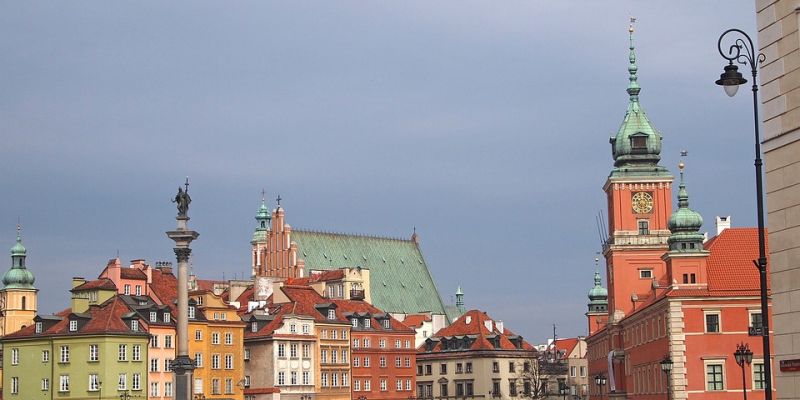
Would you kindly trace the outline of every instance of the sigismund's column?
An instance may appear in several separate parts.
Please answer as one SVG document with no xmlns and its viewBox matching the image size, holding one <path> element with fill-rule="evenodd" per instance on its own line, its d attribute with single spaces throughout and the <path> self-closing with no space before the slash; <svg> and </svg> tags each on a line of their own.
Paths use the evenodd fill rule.
<svg viewBox="0 0 800 400">
<path fill-rule="evenodd" d="M 188 346 L 188 262 L 191 251 L 189 247 L 191 242 L 199 236 L 198 232 L 188 230 L 187 223 L 190 219 L 187 214 L 191 199 L 188 194 L 188 176 L 185 183 L 185 189 L 179 187 L 178 192 L 173 201 L 177 204 L 178 214 L 176 218 L 177 224 L 177 230 L 166 232 L 167 236 L 175 242 L 174 251 L 177 259 L 178 271 L 177 306 L 178 311 L 177 322 L 177 354 L 171 365 L 174 374 L 175 400 L 191 400 L 193 380 L 194 361 L 189 357 Z"/>
</svg>

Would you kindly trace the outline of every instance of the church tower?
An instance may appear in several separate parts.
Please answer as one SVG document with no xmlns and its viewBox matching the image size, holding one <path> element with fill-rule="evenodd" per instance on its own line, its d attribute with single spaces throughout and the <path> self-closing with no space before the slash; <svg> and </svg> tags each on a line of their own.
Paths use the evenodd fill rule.
<svg viewBox="0 0 800 400">
<path fill-rule="evenodd" d="M 588 311 L 586 314 L 588 322 L 588 335 L 592 335 L 596 331 L 601 328 L 607 323 L 608 313 L 608 292 L 602 285 L 601 276 L 598 270 L 596 271 L 594 277 L 594 287 L 589 290 L 588 295 L 589 300 L 588 307 Z"/>
<path fill-rule="evenodd" d="M 669 251 L 662 256 L 666 263 L 668 280 L 668 285 L 696 288 L 706 288 L 708 284 L 706 263 L 710 252 L 704 249 L 704 235 L 699 231 L 703 223 L 702 215 L 689 208 L 689 198 L 684 179 L 684 171 L 685 165 L 681 160 L 679 164 L 680 176 L 680 182 L 678 196 L 678 209 L 671 216 L 668 223 L 672 233 L 668 240 Z"/>
<path fill-rule="evenodd" d="M 4 289 L 0 289 L 0 337 L 17 331 L 23 327 L 32 324 L 37 310 L 37 289 L 33 286 L 35 279 L 34 275 L 26 268 L 26 250 L 21 241 L 20 227 L 18 225 L 16 243 L 11 249 L 12 266 L 3 276 Z"/>
<path fill-rule="evenodd" d="M 666 267 L 661 257 L 667 250 L 670 233 L 667 224 L 671 211 L 671 186 L 673 177 L 668 170 L 659 164 L 662 138 L 647 116 L 640 103 L 639 97 L 641 89 L 638 83 L 633 24 L 629 28 L 630 43 L 629 63 L 628 106 L 624 119 L 616 135 L 610 139 L 614 166 L 603 188 L 607 196 L 609 227 L 609 237 L 603 248 L 603 253 L 606 259 L 609 300 L 609 314 L 613 322 L 634 311 L 638 298 L 649 295 L 654 284 L 666 283 Z"/>
</svg>

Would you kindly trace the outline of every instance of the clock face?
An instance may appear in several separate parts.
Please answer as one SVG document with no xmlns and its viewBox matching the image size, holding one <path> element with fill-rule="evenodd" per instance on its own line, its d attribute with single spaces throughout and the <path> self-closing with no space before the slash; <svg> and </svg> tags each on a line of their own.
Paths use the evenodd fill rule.
<svg viewBox="0 0 800 400">
<path fill-rule="evenodd" d="M 653 199 L 651 194 L 647 192 L 635 192 L 632 197 L 632 208 L 634 212 L 639 214 L 648 213 L 652 210 L 653 206 Z"/>
</svg>

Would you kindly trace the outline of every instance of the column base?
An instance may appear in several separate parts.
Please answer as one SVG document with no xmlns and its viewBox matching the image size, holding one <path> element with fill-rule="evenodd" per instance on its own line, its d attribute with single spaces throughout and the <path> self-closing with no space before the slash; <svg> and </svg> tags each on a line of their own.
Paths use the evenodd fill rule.
<svg viewBox="0 0 800 400">
<path fill-rule="evenodd" d="M 174 400 L 192 400 L 193 392 L 193 371 L 195 367 L 193 360 L 186 356 L 179 356 L 172 362 L 171 366 L 174 372 Z"/>
</svg>

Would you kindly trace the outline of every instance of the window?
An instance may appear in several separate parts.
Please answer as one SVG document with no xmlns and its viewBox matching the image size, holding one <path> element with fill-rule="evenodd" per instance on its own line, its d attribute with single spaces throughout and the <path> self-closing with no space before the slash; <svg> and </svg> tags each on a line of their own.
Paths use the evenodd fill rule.
<svg viewBox="0 0 800 400">
<path fill-rule="evenodd" d="M 150 372 L 158 372 L 159 362 L 160 361 L 156 358 L 152 358 L 151 360 L 150 358 Z"/>
<path fill-rule="evenodd" d="M 456 374 L 460 374 L 463 373 L 463 364 L 461 363 L 456 363 L 456 368 L 455 372 Z"/>
<path fill-rule="evenodd" d="M 202 340 L 202 331 L 200 330 L 195 330 L 195 340 L 198 341 Z M 253 323 L 254 327 L 256 323 Z"/>
<path fill-rule="evenodd" d="M 355 381 L 354 379 L 353 390 L 354 391 L 360 391 L 361 389 L 360 380 L 356 379 Z"/>
<path fill-rule="evenodd" d="M 338 378 L 338 374 L 334 372 L 334 373 L 331 374 L 331 385 L 332 387 L 336 387 L 339 386 Z"/>
<path fill-rule="evenodd" d="M 575 366 L 571 366 L 570 369 L 570 377 L 576 377 L 577 371 L 577 367 Z"/>
<path fill-rule="evenodd" d="M 213 380 L 212 378 L 212 386 L 211 391 L 213 395 L 217 395 L 221 393 L 220 390 L 220 381 L 218 378 L 214 378 Z"/>
<path fill-rule="evenodd" d="M 225 369 L 230 370 L 234 369 L 233 368 L 233 355 L 229 354 L 226 354 L 225 357 Z"/>
<path fill-rule="evenodd" d="M 399 367 L 398 368 L 402 366 L 402 361 L 401 357 L 395 357 L 395 367 Z"/>
<path fill-rule="evenodd" d="M 364 327 L 367 328 L 371 328 L 371 320 L 369 318 L 365 318 L 364 321 Z"/>
<path fill-rule="evenodd" d="M 290 384 L 292 385 L 296 385 L 297 383 L 297 372 L 295 371 L 291 371 L 290 374 Z"/>
<path fill-rule="evenodd" d="M 258 326 L 257 322 L 252 322 L 251 325 L 251 332 L 256 333 L 254 332 L 258 332 Z"/>
<path fill-rule="evenodd" d="M 170 372 L 172 371 L 171 366 L 173 360 L 171 359 L 164 359 L 164 371 L 166 372 Z"/>
<path fill-rule="evenodd" d="M 370 358 L 369 356 L 365 356 L 363 360 L 363 363 L 364 367 L 370 367 Z"/>
<path fill-rule="evenodd" d="M 331 362 L 335 364 L 336 363 L 338 362 L 337 352 L 338 351 L 334 349 L 332 350 L 331 351 Z"/>
<path fill-rule="evenodd" d="M 60 362 L 63 363 L 68 363 L 70 359 L 70 351 L 69 346 L 61 346 L 60 349 Z"/>
<path fill-rule="evenodd" d="M 509 361 L 509 372 L 515 372 L 515 364 L 512 360 L 510 363 Z"/>
<path fill-rule="evenodd" d="M 385 356 L 381 356 L 379 359 L 379 365 L 381 368 L 385 368 L 386 366 L 386 358 Z"/>
<path fill-rule="evenodd" d="M 465 385 L 466 389 L 466 395 L 469 396 L 474 396 L 473 383 L 472 381 L 468 381 Z"/>
<path fill-rule="evenodd" d="M 302 384 L 305 385 L 310 385 L 310 375 L 309 371 L 303 371 L 302 374 Z"/>
<path fill-rule="evenodd" d="M 167 397 L 172 397 L 173 395 L 173 383 L 171 382 L 165 382 L 164 385 L 164 395 Z"/>
<path fill-rule="evenodd" d="M 19 349 L 15 348 L 13 348 L 11 354 L 11 364 L 14 365 L 18 365 L 19 363 Z"/>
<path fill-rule="evenodd" d="M 309 334 L 310 332 L 310 326 L 307 324 L 303 324 L 302 327 L 302 333 L 305 334 Z"/>
<path fill-rule="evenodd" d="M 286 357 L 285 350 L 285 344 L 283 343 L 279 343 L 278 346 L 278 357 L 280 358 L 284 358 Z"/>
<path fill-rule="evenodd" d="M 638 223 L 638 227 L 639 235 L 648 235 L 650 234 L 649 229 L 649 221 L 647 220 L 639 220 Z"/>
<path fill-rule="evenodd" d="M 631 145 L 632 149 L 637 150 L 641 150 L 646 149 L 647 144 L 646 143 L 646 136 L 632 136 L 631 139 Z"/>
<path fill-rule="evenodd" d="M 404 360 L 404 367 L 409 368 L 411 367 L 411 361 L 410 357 L 405 357 Z"/>
<path fill-rule="evenodd" d="M 302 357 L 305 358 L 309 358 L 310 356 L 310 344 L 306 343 L 302 345 Z"/>
<path fill-rule="evenodd" d="M 327 316 L 328 319 L 330 320 L 334 320 L 336 319 L 335 310 L 333 309 L 328 309 Z"/>
<path fill-rule="evenodd" d="M 403 389 L 403 381 L 400 379 L 396 379 L 396 391 L 402 391 Z"/>
<path fill-rule="evenodd" d="M 245 375 L 243 384 L 245 388 L 249 388 L 250 386 L 250 381 L 251 383 L 250 377 L 249 375 Z"/>
<path fill-rule="evenodd" d="M 195 315 L 196 311 L 194 306 L 189 306 L 188 309 L 188 318 L 191 319 L 195 319 Z"/>
<path fill-rule="evenodd" d="M 40 322 L 36 322 L 35 325 L 35 333 L 42 333 L 42 323 Z"/>
<path fill-rule="evenodd" d="M 446 383 L 441 383 L 440 386 L 440 397 L 445 397 L 449 396 L 448 391 L 448 384 Z M 422 393 L 418 393 L 419 396 Z"/>
<path fill-rule="evenodd" d="M 220 336 L 218 332 L 214 332 L 213 334 L 212 332 L 212 344 L 215 345 L 219 345 L 220 343 Z"/>
<path fill-rule="evenodd" d="M 249 361 L 250 359 L 250 349 L 245 347 L 244 350 L 244 359 L 245 361 Z"/>
<path fill-rule="evenodd" d="M 158 348 L 159 346 L 159 336 L 157 335 L 152 335 L 150 339 L 150 347 L 153 348 Z"/>
<path fill-rule="evenodd" d="M 353 367 L 359 367 L 360 365 L 360 358 L 358 357 L 354 357 L 352 364 Z"/>
<path fill-rule="evenodd" d="M 141 285 L 136 285 L 135 290 L 135 295 L 137 296 L 141 296 Z"/>
<path fill-rule="evenodd" d="M 279 371 L 278 374 L 278 379 L 277 384 L 280 385 L 285 385 L 285 372 L 283 371 Z"/>
<path fill-rule="evenodd" d="M 750 327 L 761 327 L 762 325 L 762 315 L 760 311 L 751 311 L 750 314 Z"/>
<path fill-rule="evenodd" d="M 327 363 L 328 356 L 328 352 L 326 349 L 322 349 L 321 351 L 320 349 L 320 363 L 324 364 Z"/>
<path fill-rule="evenodd" d="M 125 373 L 120 373 L 118 376 L 118 390 L 126 390 L 127 388 L 127 374 Z"/>
<path fill-rule="evenodd" d="M 370 379 L 366 379 L 363 381 L 364 387 L 364 391 L 371 391 L 371 381 Z"/>
<path fill-rule="evenodd" d="M 495 361 L 493 361 L 492 364 L 492 372 L 495 373 L 499 373 L 500 368 L 499 367 L 499 362 Z"/>
<path fill-rule="evenodd" d="M 41 390 L 45 391 L 49 390 L 49 379 L 47 378 L 43 378 L 41 381 Z"/>
<path fill-rule="evenodd" d="M 387 380 L 385 379 L 380 379 L 380 391 L 387 391 Z"/>
<path fill-rule="evenodd" d="M 151 382 L 150 385 L 150 395 L 151 397 L 155 397 L 159 396 L 159 383 L 157 382 Z"/>
<path fill-rule="evenodd" d="M 218 354 L 212 354 L 211 359 L 211 368 L 214 369 L 219 369 L 220 367 L 220 355 Z"/>
<path fill-rule="evenodd" d="M 203 379 L 201 378 L 195 378 L 195 382 L 194 389 L 195 394 L 202 394 L 204 390 L 203 389 Z"/>
<path fill-rule="evenodd" d="M 133 352 L 132 360 L 135 361 L 141 361 L 141 346 L 139 345 L 133 345 L 132 348 Z"/>
<path fill-rule="evenodd" d="M 348 331 L 346 329 L 342 329 L 341 334 L 341 339 L 346 340 L 348 335 Z"/>
<path fill-rule="evenodd" d="M 77 320 L 70 320 L 69 323 L 69 331 L 72 332 L 76 332 L 78 328 Z"/>
<path fill-rule="evenodd" d="M 652 269 L 640 269 L 639 271 L 640 279 L 649 279 L 653 278 L 653 273 Z"/>
<path fill-rule="evenodd" d="M 59 391 L 62 392 L 69 392 L 70 388 L 69 381 L 69 375 L 60 375 L 59 384 Z M 43 381 L 43 385 L 44 385 L 48 382 Z"/>
<path fill-rule="evenodd" d="M 531 383 L 528 379 L 523 382 L 523 394 L 528 395 L 532 394 L 531 393 Z M 546 380 L 541 383 L 542 391 L 546 393 L 547 384 Z"/>
<path fill-rule="evenodd" d="M 225 394 L 233 394 L 233 379 L 231 378 L 226 378 L 225 383 Z"/>
<path fill-rule="evenodd" d="M 331 330 L 331 338 L 333 339 L 337 339 L 337 333 L 338 331 L 334 329 L 335 330 Z"/>
<path fill-rule="evenodd" d="M 290 358 L 297 358 L 298 356 L 298 351 L 297 353 L 298 347 L 296 343 L 291 343 L 290 346 Z"/>
<path fill-rule="evenodd" d="M 410 349 L 410 340 L 405 340 L 404 343 L 404 347 L 408 349 L 409 347 Z"/>
<path fill-rule="evenodd" d="M 384 319 L 383 318 L 382 323 L 383 328 L 387 329 L 391 329 L 390 319 Z"/>
<path fill-rule="evenodd" d="M 347 372 L 343 372 L 341 376 L 342 386 L 345 386 L 343 387 L 349 386 L 348 378 L 348 374 Z"/>
<path fill-rule="evenodd" d="M 42 353 L 42 362 L 49 362 L 49 354 L 50 354 L 49 350 L 43 350 Z"/>
<path fill-rule="evenodd" d="M 500 381 L 498 380 L 493 380 L 492 385 L 492 397 L 501 397 Z"/>
<path fill-rule="evenodd" d="M 195 352 L 195 367 L 199 368 L 203 367 L 203 355 L 201 352 L 197 352 L 196 354 Z"/>
<path fill-rule="evenodd" d="M 130 295 L 130 288 L 131 288 L 130 284 L 125 284 L 124 287 L 124 294 L 126 295 Z"/>
<path fill-rule="evenodd" d="M 423 375 L 423 365 L 419 364 L 417 366 L 417 375 L 419 376 Z"/>
<path fill-rule="evenodd" d="M 717 333 L 715 332 L 720 332 L 720 313 L 706 313 L 705 316 L 706 328 L 706 332 Z"/>
<path fill-rule="evenodd" d="M 140 390 L 141 388 L 141 375 L 138 373 L 134 373 L 132 376 L 132 390 Z"/>
<path fill-rule="evenodd" d="M 509 395 L 512 397 L 516 397 L 517 395 L 517 391 L 516 380 L 514 379 L 509 379 Z"/>
<path fill-rule="evenodd" d="M 754 362 L 752 370 L 753 376 L 753 389 L 759 390 L 763 390 L 765 386 L 765 377 L 764 366 L 763 362 Z"/>
<path fill-rule="evenodd" d="M 225 344 L 228 345 L 232 345 L 233 343 L 233 334 L 229 332 L 225 333 Z"/>
<path fill-rule="evenodd" d="M 322 373 L 321 376 L 321 386 L 323 387 L 327 387 L 328 385 L 328 373 Z"/>
<path fill-rule="evenodd" d="M 153 311 L 152 311 L 150 312 L 149 313 L 149 321 L 152 322 L 157 322 L 157 312 Z"/>
<path fill-rule="evenodd" d="M 118 361 L 127 361 L 127 345 L 121 343 L 118 347 Z"/>
<path fill-rule="evenodd" d="M 465 365 L 465 372 L 468 373 L 472 373 L 472 364 L 471 362 L 467 362 Z"/>
<path fill-rule="evenodd" d="M 723 369 L 723 364 L 707 364 L 706 367 L 707 385 L 706 389 L 709 391 L 724 390 Z"/>
<path fill-rule="evenodd" d="M 163 315 L 163 319 L 165 323 L 167 323 L 171 322 L 171 314 L 168 312 L 164 312 Z M 166 393 L 166 386 L 165 388 L 165 395 Z"/>
<path fill-rule="evenodd" d="M 341 351 L 342 359 L 342 363 L 347 363 L 348 357 L 348 352 L 346 349 L 342 349 Z"/>
<path fill-rule="evenodd" d="M 411 379 L 406 379 L 406 383 L 405 388 L 406 391 L 411 391 Z"/>
<path fill-rule="evenodd" d="M 456 396 L 459 397 L 463 397 L 464 395 L 464 386 L 463 382 L 457 382 L 456 385 Z"/>
<path fill-rule="evenodd" d="M 328 330 L 323 329 L 321 332 L 321 338 L 323 339 L 327 339 L 328 337 Z"/>
<path fill-rule="evenodd" d="M 432 366 L 431 364 L 427 364 L 426 366 L 425 364 L 425 375 L 431 375 L 432 373 Z"/>
<path fill-rule="evenodd" d="M 379 341 L 379 348 L 385 348 L 386 346 L 386 340 L 382 338 Z"/>
<path fill-rule="evenodd" d="M 580 366 L 580 376 L 582 377 L 586 377 L 587 375 L 587 367 L 585 366 Z"/>
<path fill-rule="evenodd" d="M 164 339 L 164 347 L 167 348 L 171 348 L 173 347 L 173 343 L 172 342 L 173 336 L 171 335 L 165 335 Z"/>
<path fill-rule="evenodd" d="M 364 348 L 368 348 L 371 347 L 371 340 L 368 338 L 364 338 L 363 341 L 363 346 Z"/>
<path fill-rule="evenodd" d="M 359 348 L 360 340 L 358 338 L 354 338 L 353 341 L 352 347 L 355 348 Z"/>
</svg>

